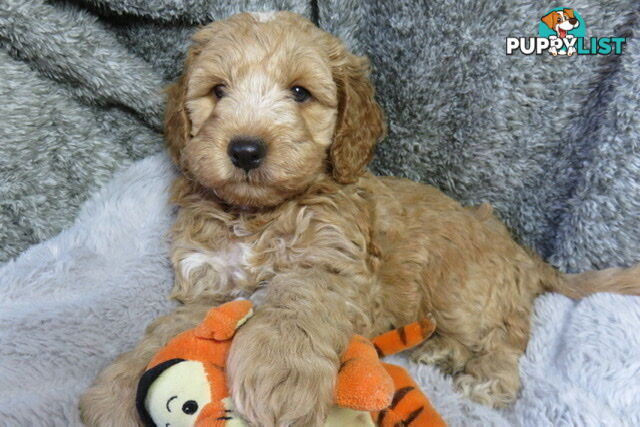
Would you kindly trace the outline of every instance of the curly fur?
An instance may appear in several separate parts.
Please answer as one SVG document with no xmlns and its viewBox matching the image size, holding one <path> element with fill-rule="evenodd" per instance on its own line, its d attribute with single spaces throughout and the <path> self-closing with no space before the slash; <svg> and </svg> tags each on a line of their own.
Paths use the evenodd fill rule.
<svg viewBox="0 0 640 427">
<path fill-rule="evenodd" d="M 519 388 L 518 359 L 526 347 L 533 299 L 544 291 L 559 291 L 576 298 L 602 290 L 638 294 L 638 268 L 566 277 L 514 241 L 487 205 L 465 208 L 432 187 L 402 179 L 373 176 L 365 170 L 375 145 L 385 132 L 382 113 L 374 98 L 366 59 L 348 53 L 339 40 L 292 13 L 281 12 L 269 18 L 245 13 L 207 26 L 196 35 L 182 75 L 168 91 L 166 134 L 171 155 L 183 173 L 174 183 L 173 198 L 180 210 L 172 232 L 172 258 L 177 278 L 172 296 L 185 304 L 176 313 L 158 321 L 138 347 L 106 369 L 82 399 L 84 421 L 90 425 L 134 425 L 132 392 L 149 356 L 172 335 L 201 320 L 203 304 L 243 296 L 260 303 L 254 319 L 239 332 L 231 351 L 228 373 L 233 397 L 240 412 L 254 425 L 321 426 L 331 401 L 339 356 L 352 333 L 372 335 L 432 314 L 438 326 L 435 337 L 414 352 L 415 359 L 436 364 L 455 375 L 457 386 L 475 400 L 499 407 L 513 401 Z M 267 145 L 267 156 L 259 168 L 246 172 L 234 167 L 225 152 L 230 139 L 239 135 L 261 137 Z M 292 100 L 288 91 L 294 84 L 306 87 L 314 97 L 301 105 Z M 229 94 L 219 100 L 210 93 L 215 84 L 225 84 Z"/>
</svg>

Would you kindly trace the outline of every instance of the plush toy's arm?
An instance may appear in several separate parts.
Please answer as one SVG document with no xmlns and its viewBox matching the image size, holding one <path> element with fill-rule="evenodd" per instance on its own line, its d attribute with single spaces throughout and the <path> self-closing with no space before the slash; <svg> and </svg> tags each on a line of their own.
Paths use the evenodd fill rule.
<svg viewBox="0 0 640 427">
<path fill-rule="evenodd" d="M 392 378 L 394 383 L 395 391 L 391 404 L 388 408 L 371 415 L 376 425 L 382 427 L 392 427 L 396 426 L 417 427 L 445 427 L 446 424 L 416 383 L 413 380 L 405 369 L 399 366 L 383 363 L 382 364 Z"/>
<path fill-rule="evenodd" d="M 252 303 L 248 300 L 235 300 L 209 310 L 205 319 L 194 331 L 196 336 L 200 338 L 213 339 L 217 341 L 221 341 L 231 339 L 235 333 L 236 329 L 248 320 L 253 315 Z"/>
<path fill-rule="evenodd" d="M 388 332 L 376 337 L 371 340 L 380 358 L 406 350 L 419 344 L 427 338 L 432 335 L 435 330 L 435 323 L 429 319 L 425 319 L 421 321 L 412 323 L 397 329 Z"/>
<path fill-rule="evenodd" d="M 382 365 L 371 342 L 362 336 L 354 335 L 351 339 L 347 348 L 342 356 L 336 384 L 336 404 L 341 407 L 364 411 L 378 411 L 389 406 L 394 391 L 392 379 Z"/>
<path fill-rule="evenodd" d="M 407 325 L 379 336 L 370 341 L 360 336 L 354 335 L 341 358 L 336 387 L 336 404 L 341 407 L 372 412 L 372 417 L 378 426 L 427 426 L 440 427 L 446 425 L 417 385 L 402 367 L 382 363 L 379 358 L 405 350 L 419 344 L 431 335 L 435 329 L 435 324 L 430 319 Z"/>
</svg>

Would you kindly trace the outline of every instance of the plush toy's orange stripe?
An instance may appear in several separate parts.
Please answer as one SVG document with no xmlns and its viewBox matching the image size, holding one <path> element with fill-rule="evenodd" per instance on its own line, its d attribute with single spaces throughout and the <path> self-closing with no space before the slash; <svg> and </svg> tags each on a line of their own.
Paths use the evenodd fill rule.
<svg viewBox="0 0 640 427">
<path fill-rule="evenodd" d="M 380 357 L 386 356 L 400 352 L 415 346 L 422 342 L 432 334 L 435 329 L 435 324 L 427 319 L 419 322 L 415 322 L 391 331 L 372 339 L 372 341 Z"/>
<path fill-rule="evenodd" d="M 411 378 L 406 370 L 400 366 L 383 363 L 383 365 L 393 380 L 395 388 L 395 392 L 390 407 L 384 410 L 371 415 L 375 423 L 381 427 L 392 427 L 396 426 L 417 427 L 444 427 L 447 425 L 417 385 Z"/>
</svg>

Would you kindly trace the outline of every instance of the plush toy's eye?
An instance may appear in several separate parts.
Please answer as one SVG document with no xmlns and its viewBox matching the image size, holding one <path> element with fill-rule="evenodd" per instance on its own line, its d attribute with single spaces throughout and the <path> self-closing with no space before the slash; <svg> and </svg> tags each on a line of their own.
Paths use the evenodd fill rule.
<svg viewBox="0 0 640 427">
<path fill-rule="evenodd" d="M 182 407 L 182 410 L 185 414 L 190 415 L 194 414 L 198 409 L 198 405 L 196 401 L 192 400 L 189 400 L 184 403 Z"/>
<path fill-rule="evenodd" d="M 311 95 L 309 91 L 305 88 L 300 86 L 295 86 L 290 89 L 290 90 L 293 96 L 293 99 L 297 102 L 302 103 L 310 99 Z"/>
</svg>

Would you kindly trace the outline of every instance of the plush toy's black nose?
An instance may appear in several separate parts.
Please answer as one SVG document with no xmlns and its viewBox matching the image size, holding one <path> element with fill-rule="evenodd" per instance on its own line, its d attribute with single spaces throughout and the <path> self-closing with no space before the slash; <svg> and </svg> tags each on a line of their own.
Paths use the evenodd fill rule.
<svg viewBox="0 0 640 427">
<path fill-rule="evenodd" d="M 266 145 L 262 139 L 256 138 L 239 137 L 231 140 L 228 146 L 228 154 L 232 162 L 235 166 L 244 170 L 247 172 L 258 167 L 265 156 L 266 152 Z"/>
<path fill-rule="evenodd" d="M 577 18 L 570 18 L 569 20 L 570 24 L 575 26 L 578 21 Z"/>
</svg>

